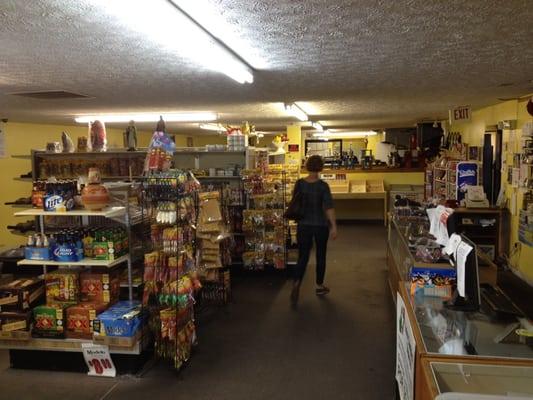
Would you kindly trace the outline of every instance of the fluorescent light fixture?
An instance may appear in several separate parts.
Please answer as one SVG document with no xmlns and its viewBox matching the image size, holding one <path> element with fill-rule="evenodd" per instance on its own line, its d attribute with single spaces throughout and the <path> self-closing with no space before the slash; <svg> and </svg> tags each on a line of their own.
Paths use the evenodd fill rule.
<svg viewBox="0 0 533 400">
<path fill-rule="evenodd" d="M 179 8 L 178 2 L 174 3 L 166 0 L 90 0 L 90 2 L 106 13 L 110 19 L 114 19 L 131 32 L 129 38 L 133 41 L 147 39 L 155 45 L 166 51 L 186 60 L 192 60 L 209 69 L 223 73 L 241 84 L 253 82 L 253 70 L 238 56 L 211 33 L 209 26 L 202 26 Z M 161 61 L 169 57 L 162 52 Z M 225 21 L 218 20 L 219 24 L 227 25 Z M 136 32 L 141 35 L 131 34 Z M 101 19 L 106 20 L 103 15 Z"/>
<path fill-rule="evenodd" d="M 327 131 L 313 134 L 314 137 L 325 138 L 358 138 L 377 135 L 377 132 L 373 131 L 367 131 L 339 132 Z"/>
<path fill-rule="evenodd" d="M 324 129 L 322 125 L 320 123 L 316 122 L 311 122 L 312 127 L 316 130 L 322 132 L 324 131 Z"/>
<path fill-rule="evenodd" d="M 268 69 L 269 65 L 262 56 L 262 48 L 251 46 L 247 36 L 240 34 L 236 28 L 235 24 L 228 23 L 228 18 L 223 18 L 220 13 L 221 7 L 214 7 L 212 1 L 208 0 L 169 0 L 186 13 L 218 39 L 230 48 L 255 69 Z M 231 12 L 229 9 L 225 14 L 231 17 Z"/>
<path fill-rule="evenodd" d="M 107 123 L 113 123 L 128 122 L 132 120 L 136 122 L 158 122 L 161 116 L 165 122 L 189 122 L 212 121 L 217 119 L 216 113 L 202 112 L 196 113 L 151 113 L 129 114 L 114 114 L 92 115 L 79 116 L 74 119 L 78 123 L 88 123 L 97 120 Z"/>
<path fill-rule="evenodd" d="M 199 124 L 199 128 L 202 129 L 206 130 L 219 131 L 226 131 L 226 129 L 222 124 L 210 123 L 202 123 L 204 124 Z"/>
<path fill-rule="evenodd" d="M 285 103 L 285 110 L 292 116 L 300 120 L 301 121 L 307 121 L 308 117 L 306 113 L 299 107 L 294 103 Z"/>
</svg>

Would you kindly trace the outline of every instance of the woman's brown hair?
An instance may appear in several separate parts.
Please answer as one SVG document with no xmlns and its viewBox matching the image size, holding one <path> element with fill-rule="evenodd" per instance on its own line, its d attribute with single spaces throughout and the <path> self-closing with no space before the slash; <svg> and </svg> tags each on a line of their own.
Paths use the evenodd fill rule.
<svg viewBox="0 0 533 400">
<path fill-rule="evenodd" d="M 324 166 L 324 162 L 321 156 L 317 155 L 312 155 L 307 159 L 306 163 L 306 167 L 307 171 L 312 172 L 320 172 L 322 171 Z"/>
</svg>

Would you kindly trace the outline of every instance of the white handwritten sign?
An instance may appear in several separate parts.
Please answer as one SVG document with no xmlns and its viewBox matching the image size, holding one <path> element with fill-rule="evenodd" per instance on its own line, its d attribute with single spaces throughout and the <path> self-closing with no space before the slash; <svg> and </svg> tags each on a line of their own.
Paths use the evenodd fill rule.
<svg viewBox="0 0 533 400">
<path fill-rule="evenodd" d="M 396 371 L 395 375 L 401 400 L 414 400 L 414 384 L 415 364 L 416 344 L 406 307 L 400 293 L 397 293 L 397 328 Z"/>
<path fill-rule="evenodd" d="M 116 377 L 116 370 L 110 355 L 108 346 L 89 343 L 83 343 L 82 348 L 85 361 L 89 369 L 88 374 L 89 376 L 93 376 Z"/>
</svg>

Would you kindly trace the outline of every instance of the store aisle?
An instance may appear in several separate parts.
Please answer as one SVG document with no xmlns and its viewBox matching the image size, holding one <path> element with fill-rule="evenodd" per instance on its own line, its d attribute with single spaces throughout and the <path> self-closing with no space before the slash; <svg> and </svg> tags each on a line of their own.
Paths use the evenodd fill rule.
<svg viewBox="0 0 533 400">
<path fill-rule="evenodd" d="M 78 374 L 52 373 L 8 370 L 4 360 L 0 374 L 0 398 L 28 398 L 31 392 L 34 398 L 115 399 L 244 399 L 390 399 L 393 393 L 394 345 L 394 311 L 386 283 L 385 248 L 387 231 L 380 225 L 353 225 L 339 227 L 339 239 L 330 245 L 326 283 L 333 290 L 328 297 L 321 299 L 314 294 L 314 265 L 311 264 L 302 289 L 299 307 L 295 310 L 289 306 L 290 284 L 278 275 L 237 278 L 234 283 L 234 303 L 218 312 L 203 315 L 200 320 L 200 345 L 190 364 L 177 375 L 163 365 L 157 365 L 142 378 L 94 379 Z M 37 397 L 34 390 L 46 381 L 46 392 Z"/>
</svg>

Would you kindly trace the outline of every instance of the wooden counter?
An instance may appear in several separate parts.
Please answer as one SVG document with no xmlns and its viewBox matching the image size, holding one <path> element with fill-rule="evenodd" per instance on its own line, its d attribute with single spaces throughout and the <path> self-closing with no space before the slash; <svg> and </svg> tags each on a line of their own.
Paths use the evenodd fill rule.
<svg viewBox="0 0 533 400">
<path fill-rule="evenodd" d="M 341 174 L 364 173 L 418 173 L 425 172 L 425 167 L 421 168 L 397 168 L 379 167 L 375 167 L 371 169 L 362 169 L 360 166 L 359 168 L 349 169 L 331 169 L 329 168 L 322 171 L 323 174 Z M 301 174 L 306 174 L 307 170 L 303 167 L 301 170 Z"/>
<path fill-rule="evenodd" d="M 432 361 L 463 363 L 471 363 L 489 365 L 524 366 L 533 367 L 533 359 L 514 358 L 491 356 L 460 355 L 456 355 L 433 353 L 427 353 L 423 337 L 412 307 L 406 287 L 400 281 L 399 288 L 399 292 L 406 306 L 407 314 L 412 327 L 416 343 L 414 386 L 415 400 L 433 400 L 435 395 L 436 387 L 428 363 Z"/>
</svg>

